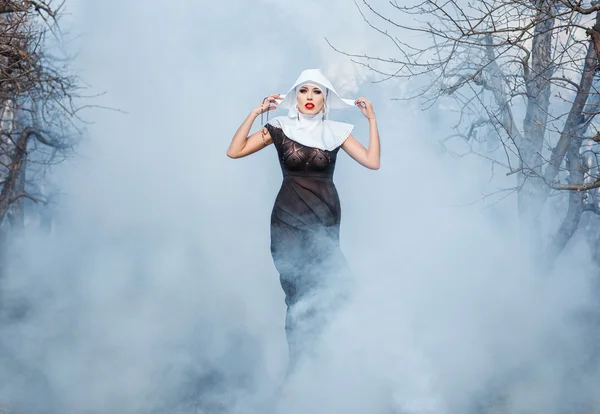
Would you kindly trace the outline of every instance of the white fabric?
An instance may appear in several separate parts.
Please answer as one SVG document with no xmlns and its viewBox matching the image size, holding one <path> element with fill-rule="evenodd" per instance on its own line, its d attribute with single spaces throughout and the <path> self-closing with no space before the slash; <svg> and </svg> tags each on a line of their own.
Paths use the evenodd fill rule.
<svg viewBox="0 0 600 414">
<path fill-rule="evenodd" d="M 284 99 L 279 101 L 278 108 L 288 109 L 288 116 L 279 116 L 268 122 L 273 126 L 281 128 L 287 137 L 303 145 L 330 151 L 342 145 L 351 133 L 355 125 L 328 120 L 329 109 L 342 109 L 354 107 L 354 100 L 341 98 L 327 79 L 318 69 L 309 69 L 302 72 L 287 94 L 283 95 Z M 313 116 L 302 114 L 297 107 L 297 89 L 304 85 L 310 85 L 319 87 L 325 95 L 325 118 L 321 112 Z"/>
</svg>

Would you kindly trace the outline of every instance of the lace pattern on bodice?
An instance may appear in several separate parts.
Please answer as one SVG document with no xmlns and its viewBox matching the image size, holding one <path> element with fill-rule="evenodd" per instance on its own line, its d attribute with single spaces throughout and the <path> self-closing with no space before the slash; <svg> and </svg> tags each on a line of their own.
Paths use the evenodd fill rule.
<svg viewBox="0 0 600 414">
<path fill-rule="evenodd" d="M 270 134 L 279 156 L 280 161 L 284 170 L 292 171 L 321 172 L 333 174 L 338 151 L 340 147 L 330 151 L 320 149 L 306 146 L 294 141 L 285 135 L 282 129 L 267 123 L 266 127 Z"/>
</svg>

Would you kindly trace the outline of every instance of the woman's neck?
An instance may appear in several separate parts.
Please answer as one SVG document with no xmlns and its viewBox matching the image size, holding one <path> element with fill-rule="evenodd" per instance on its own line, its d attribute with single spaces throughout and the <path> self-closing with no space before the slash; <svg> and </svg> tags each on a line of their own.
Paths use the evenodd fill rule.
<svg viewBox="0 0 600 414">
<path fill-rule="evenodd" d="M 303 119 L 308 120 L 318 119 L 322 114 L 321 113 L 311 114 L 305 114 L 299 111 L 298 110 L 298 114 L 299 118 Z"/>
</svg>

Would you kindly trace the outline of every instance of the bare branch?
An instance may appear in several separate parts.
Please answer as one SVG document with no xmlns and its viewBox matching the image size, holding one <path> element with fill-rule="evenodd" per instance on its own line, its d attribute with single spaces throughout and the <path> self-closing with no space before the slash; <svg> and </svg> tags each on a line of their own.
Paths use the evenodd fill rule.
<svg viewBox="0 0 600 414">
<path fill-rule="evenodd" d="M 11 197 L 10 202 L 11 204 L 23 198 L 25 198 L 29 199 L 35 203 L 37 204 L 38 203 L 43 202 L 43 201 L 37 198 L 26 192 L 21 192 Z"/>
<path fill-rule="evenodd" d="M 13 161 L 4 184 L 0 193 L 0 223 L 3 221 L 11 202 L 13 190 L 20 174 L 24 159 L 25 159 L 26 145 L 28 139 L 32 134 L 36 134 L 36 131 L 32 128 L 25 128 L 21 134 L 18 140 L 15 144 L 14 154 L 12 160 Z"/>
<path fill-rule="evenodd" d="M 600 11 L 600 4 L 595 4 L 590 7 L 585 8 L 581 7 L 579 2 L 578 1 L 579 4 L 574 4 L 569 0 L 559 0 L 562 4 L 566 6 L 572 10 L 577 12 L 581 14 L 588 15 L 598 11 Z"/>
<path fill-rule="evenodd" d="M 516 175 L 520 218 L 535 233 L 542 234 L 540 217 L 544 205 L 555 192 L 570 191 L 568 211 L 547 251 L 560 252 L 576 230 L 582 213 L 595 199 L 600 206 L 600 167 L 591 165 L 592 159 L 600 160 L 600 146 L 589 149 L 583 165 L 581 150 L 583 140 L 600 143 L 600 90 L 600 2 L 593 0 L 590 6 L 583 6 L 581 0 L 539 1 L 511 0 L 480 0 L 472 2 L 425 0 L 404 1 L 390 0 L 393 13 L 405 14 L 406 19 L 395 19 L 392 13 L 377 9 L 367 0 L 355 0 L 364 22 L 390 42 L 392 53 L 382 57 L 336 50 L 371 71 L 375 82 L 393 79 L 422 80 L 406 84 L 416 86 L 395 100 L 419 99 L 424 110 L 443 103 L 445 112 L 456 115 L 451 134 L 440 143 L 451 153 L 449 139 L 457 137 L 465 142 L 468 149 L 457 151 L 459 157 L 474 154 L 488 160 L 493 167 L 507 168 L 506 175 Z M 420 46 L 416 43 L 424 38 L 431 39 Z M 408 37 L 418 40 L 408 45 Z"/>
<path fill-rule="evenodd" d="M 36 180 L 43 178 L 46 169 L 61 162 L 75 143 L 73 137 L 79 133 L 79 109 L 73 101 L 79 88 L 77 79 L 66 72 L 65 60 L 45 53 L 45 40 L 49 34 L 59 37 L 57 22 L 62 4 L 50 6 L 51 0 L 0 0 L 0 214 L 0 226 L 8 213 L 12 224 L 15 216 L 23 217 L 23 199 L 38 202 L 45 197 L 36 197 L 27 187 L 36 187 Z"/>
<path fill-rule="evenodd" d="M 552 189 L 559 190 L 565 190 L 581 192 L 586 191 L 597 188 L 600 188 L 600 179 L 591 183 L 583 184 L 566 184 L 550 183 L 549 185 Z"/>
<path fill-rule="evenodd" d="M 582 75 L 578 91 L 562 131 L 558 142 L 554 148 L 544 175 L 545 182 L 553 182 L 559 171 L 559 167 L 562 162 L 567 150 L 570 141 L 573 137 L 576 130 L 581 124 L 583 120 L 582 115 L 584 107 L 589 95 L 593 81 L 594 74 L 598 66 L 600 59 L 600 13 L 597 18 L 596 25 L 587 32 L 591 39 L 589 44 Z"/>
</svg>

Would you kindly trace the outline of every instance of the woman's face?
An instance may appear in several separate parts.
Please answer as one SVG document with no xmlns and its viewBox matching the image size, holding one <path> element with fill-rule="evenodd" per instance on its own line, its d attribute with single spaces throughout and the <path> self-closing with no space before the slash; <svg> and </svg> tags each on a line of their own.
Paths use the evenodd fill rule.
<svg viewBox="0 0 600 414">
<path fill-rule="evenodd" d="M 323 110 L 324 105 L 324 101 L 325 97 L 323 91 L 319 88 L 315 86 L 309 85 L 301 85 L 298 89 L 297 97 L 297 101 L 298 109 L 301 113 L 308 115 L 313 115 L 318 113 Z"/>
</svg>

